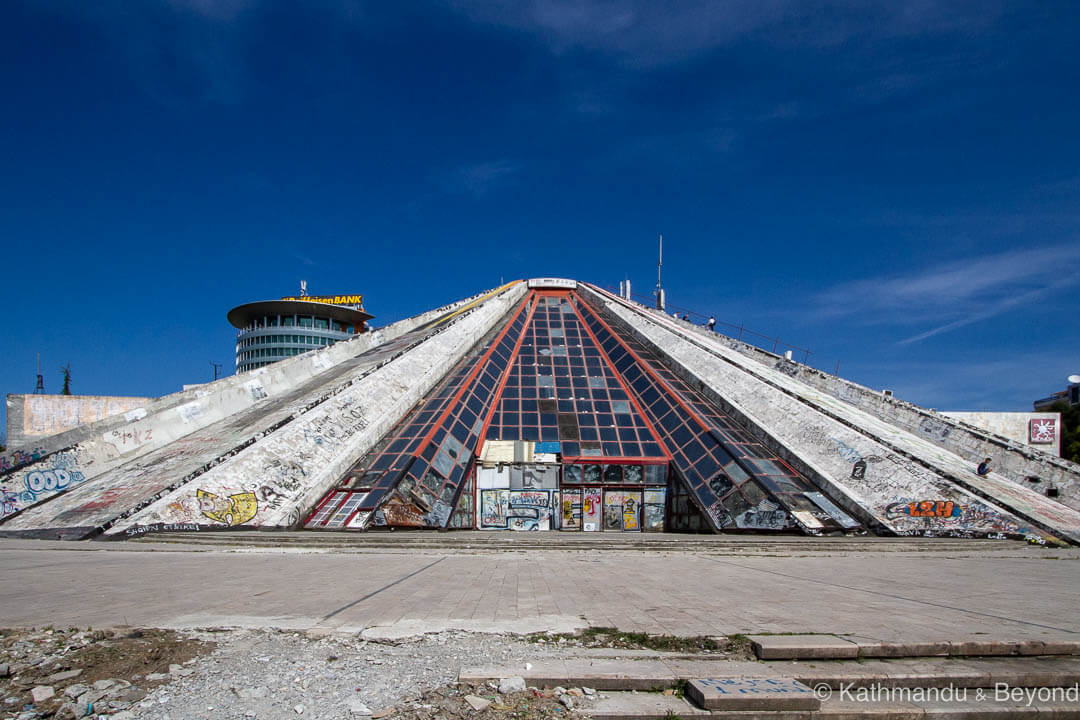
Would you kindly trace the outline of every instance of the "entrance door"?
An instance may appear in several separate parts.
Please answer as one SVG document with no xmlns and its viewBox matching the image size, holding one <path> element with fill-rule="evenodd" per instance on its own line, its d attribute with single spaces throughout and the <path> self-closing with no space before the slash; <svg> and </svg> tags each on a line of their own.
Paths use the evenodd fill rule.
<svg viewBox="0 0 1080 720">
<path fill-rule="evenodd" d="M 583 488 L 582 516 L 582 527 L 584 531 L 589 532 L 601 531 L 602 513 L 602 492 L 601 488 Z"/>
<path fill-rule="evenodd" d="M 633 531 L 637 532 L 641 530 L 641 526 L 640 522 L 642 503 L 642 493 L 638 491 L 623 492 L 622 521 L 622 531 Z"/>
</svg>

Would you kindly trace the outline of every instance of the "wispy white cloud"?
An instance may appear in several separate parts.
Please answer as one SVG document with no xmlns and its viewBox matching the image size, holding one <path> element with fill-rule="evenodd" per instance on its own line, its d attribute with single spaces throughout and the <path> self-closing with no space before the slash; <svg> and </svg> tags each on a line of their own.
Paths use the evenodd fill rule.
<svg viewBox="0 0 1080 720">
<path fill-rule="evenodd" d="M 508 159 L 497 160 L 460 166 L 448 172 L 442 173 L 435 178 L 437 184 L 446 192 L 452 194 L 467 194 L 477 198 L 487 195 L 490 191 L 511 181 L 514 176 L 520 172 L 521 166 L 517 163 Z"/>
<path fill-rule="evenodd" d="M 1020 250 L 974 258 L 914 272 L 879 276 L 839 284 L 816 296 L 813 311 L 819 319 L 847 318 L 869 323 L 888 323 L 931 326 L 898 340 L 899 344 L 909 344 L 997 316 L 1013 309 L 1032 304 L 1060 289 L 1080 284 L 1080 244 Z"/>
<path fill-rule="evenodd" d="M 632 66 L 653 67 L 679 62 L 752 36 L 765 37 L 769 42 L 832 47 L 869 32 L 882 36 L 937 34 L 956 31 L 972 32 L 989 25 L 1001 12 L 990 3 L 960 6 L 924 0 L 901 3 L 858 0 L 831 0 L 810 5 L 792 0 L 691 0 L 674 4 L 646 0 L 531 0 L 509 3 L 498 0 L 450 0 L 450 5 L 475 21 L 521 30 L 536 35 L 558 54 L 577 49 L 607 53 Z"/>
</svg>

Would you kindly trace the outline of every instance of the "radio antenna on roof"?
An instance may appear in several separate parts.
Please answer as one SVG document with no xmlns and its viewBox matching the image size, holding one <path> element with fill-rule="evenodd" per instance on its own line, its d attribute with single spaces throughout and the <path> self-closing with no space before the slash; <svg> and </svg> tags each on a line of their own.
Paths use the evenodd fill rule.
<svg viewBox="0 0 1080 720">
<path fill-rule="evenodd" d="M 656 291 L 656 308 L 662 311 L 665 311 L 665 295 L 661 280 L 662 262 L 663 240 L 662 233 L 659 237 L 659 250 L 658 269 Z"/>
<path fill-rule="evenodd" d="M 43 394 L 45 393 L 43 377 L 40 366 L 40 352 L 37 355 L 37 365 L 36 386 L 33 394 Z"/>
</svg>

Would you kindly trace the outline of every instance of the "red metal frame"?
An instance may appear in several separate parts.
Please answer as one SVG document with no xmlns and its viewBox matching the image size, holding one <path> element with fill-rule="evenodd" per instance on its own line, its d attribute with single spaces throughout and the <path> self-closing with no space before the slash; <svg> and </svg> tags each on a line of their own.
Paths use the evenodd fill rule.
<svg viewBox="0 0 1080 720">
<path fill-rule="evenodd" d="M 672 461 L 672 455 L 664 443 L 660 438 L 653 424 L 649 421 L 648 416 L 636 399 L 635 394 L 625 383 L 620 372 L 616 369 L 600 343 L 586 323 L 580 323 L 599 351 L 608 367 L 616 378 L 625 393 L 641 418 L 648 428 L 654 439 L 664 453 L 668 462 Z M 576 303 L 579 307 L 583 304 L 581 300 L 575 296 Z M 611 332 L 610 328 L 597 316 L 595 317 Z M 643 362 L 635 353 L 634 357 L 645 366 Z M 613 337 L 619 338 L 612 332 Z"/>
<path fill-rule="evenodd" d="M 323 507 L 333 499 L 337 493 L 342 492 L 343 496 L 341 500 L 334 508 L 328 517 L 332 517 L 350 496 L 350 492 L 345 489 L 334 487 L 327 494 L 323 501 L 318 504 L 305 520 L 303 527 L 306 527 L 312 520 L 323 508 Z M 325 526 L 326 520 L 324 520 L 319 527 Z"/>
</svg>

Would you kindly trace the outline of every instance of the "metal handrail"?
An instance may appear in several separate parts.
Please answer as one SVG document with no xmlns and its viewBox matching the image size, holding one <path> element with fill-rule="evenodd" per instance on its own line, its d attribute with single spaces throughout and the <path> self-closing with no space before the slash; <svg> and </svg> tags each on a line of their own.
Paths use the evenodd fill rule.
<svg viewBox="0 0 1080 720">
<path fill-rule="evenodd" d="M 766 335 L 747 329 L 743 323 L 737 325 L 716 319 L 716 326 L 724 326 L 738 331 L 737 340 L 758 346 L 762 350 L 766 349 L 765 344 L 744 339 L 747 335 L 762 339 L 773 343 L 771 353 L 776 354 L 778 349 L 782 346 L 793 351 L 804 353 L 804 364 L 808 364 L 809 356 L 813 353 L 810 349 L 797 346 L 780 340 L 779 336 Z M 674 310 L 682 320 L 683 314 L 693 319 L 687 321 L 694 324 L 706 325 L 710 316 L 693 310 L 668 303 L 665 310 L 670 315 Z M 648 308 L 652 309 L 649 303 L 654 299 L 651 297 L 631 292 L 631 299 Z M 618 295 L 618 290 L 609 285 L 606 289 Z M 696 322 L 697 317 L 702 319 L 701 323 Z"/>
</svg>

